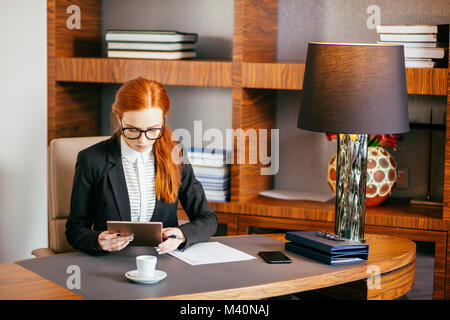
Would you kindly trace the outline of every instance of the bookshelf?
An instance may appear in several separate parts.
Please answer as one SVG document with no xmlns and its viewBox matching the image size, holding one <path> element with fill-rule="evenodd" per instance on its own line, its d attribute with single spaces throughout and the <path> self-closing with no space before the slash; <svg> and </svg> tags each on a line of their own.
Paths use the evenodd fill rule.
<svg viewBox="0 0 450 320">
<path fill-rule="evenodd" d="M 132 59 L 109 59 L 101 56 L 102 35 L 102 4 L 100 0 L 47 0 L 48 36 L 48 142 L 55 138 L 100 135 L 101 84 L 121 83 L 139 76 L 155 79 L 166 85 L 232 88 L 232 129 L 275 129 L 276 90 L 301 90 L 304 71 L 304 61 L 277 61 L 278 2 L 274 0 L 234 0 L 233 47 L 231 59 L 200 59 L 175 61 Z M 246 234 L 250 226 L 289 229 L 332 229 L 334 218 L 334 204 L 302 201 L 284 201 L 259 197 L 258 192 L 273 188 L 273 177 L 259 175 L 261 165 L 232 165 L 231 202 L 210 202 L 220 221 L 228 226 L 228 234 Z M 407 199 L 391 199 L 379 206 L 367 209 L 366 232 L 392 234 L 420 241 L 431 241 L 435 243 L 434 298 L 450 298 L 450 249 L 448 237 L 450 225 L 450 134 L 446 129 L 444 183 L 444 208 L 410 208 Z M 450 80 L 448 69 L 438 68 L 434 69 L 406 69 L 408 94 L 447 96 L 447 129 L 450 123 Z M 66 27 L 67 7 L 74 4 L 81 8 L 83 27 L 79 30 L 70 30 Z M 185 217 L 183 210 L 179 208 L 180 217 Z"/>
<path fill-rule="evenodd" d="M 152 79 L 168 85 L 193 86 L 216 87 L 232 87 L 231 74 L 232 76 L 232 62 L 224 60 L 223 61 L 213 60 L 157 60 L 106 58 L 64 58 L 56 58 L 56 81 L 61 82 L 104 83 L 123 83 L 140 75 L 145 74 L 152 74 Z"/>
</svg>

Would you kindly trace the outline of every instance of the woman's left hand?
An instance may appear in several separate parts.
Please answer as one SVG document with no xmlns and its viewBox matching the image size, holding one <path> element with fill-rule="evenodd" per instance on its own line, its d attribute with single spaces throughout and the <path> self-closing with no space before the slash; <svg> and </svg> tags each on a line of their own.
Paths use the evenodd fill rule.
<svg viewBox="0 0 450 320">
<path fill-rule="evenodd" d="M 158 245 L 157 251 L 160 255 L 161 254 L 167 253 L 176 249 L 177 249 L 180 244 L 186 241 L 186 240 L 182 231 L 178 228 L 163 228 L 162 231 L 163 238 L 167 238 L 167 239 Z M 170 236 L 174 236 L 173 235 L 177 237 L 175 238 L 170 238 Z"/>
</svg>

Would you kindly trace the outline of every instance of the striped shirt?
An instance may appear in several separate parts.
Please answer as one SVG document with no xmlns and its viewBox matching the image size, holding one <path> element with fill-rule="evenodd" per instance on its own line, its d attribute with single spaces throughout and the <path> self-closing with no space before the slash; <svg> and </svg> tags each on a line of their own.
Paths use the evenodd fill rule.
<svg viewBox="0 0 450 320">
<path fill-rule="evenodd" d="M 129 198 L 131 213 L 131 221 L 137 222 L 150 221 L 154 211 L 156 200 L 155 179 L 154 154 L 151 145 L 150 149 L 143 152 L 136 151 L 129 147 L 122 137 L 121 139 L 121 147 L 122 161 Z"/>
</svg>

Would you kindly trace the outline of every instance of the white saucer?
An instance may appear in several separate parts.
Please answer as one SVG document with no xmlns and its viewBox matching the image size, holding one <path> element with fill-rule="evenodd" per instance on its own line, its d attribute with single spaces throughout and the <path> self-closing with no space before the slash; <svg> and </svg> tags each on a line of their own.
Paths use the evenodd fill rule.
<svg viewBox="0 0 450 320">
<path fill-rule="evenodd" d="M 156 283 L 162 280 L 167 277 L 167 273 L 163 271 L 159 270 L 155 270 L 154 273 L 153 277 L 149 277 L 145 278 L 139 277 L 138 272 L 138 270 L 133 270 L 125 273 L 125 276 L 130 280 L 138 283 L 149 284 Z"/>
</svg>

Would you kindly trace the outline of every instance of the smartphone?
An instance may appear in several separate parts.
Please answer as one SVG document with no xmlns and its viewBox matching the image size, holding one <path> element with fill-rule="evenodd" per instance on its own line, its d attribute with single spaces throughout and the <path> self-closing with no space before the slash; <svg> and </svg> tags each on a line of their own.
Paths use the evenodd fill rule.
<svg viewBox="0 0 450 320">
<path fill-rule="evenodd" d="M 292 262 L 290 258 L 289 258 L 280 251 L 260 251 L 258 254 L 268 263 L 273 264 L 277 264 L 290 263 Z"/>
</svg>

